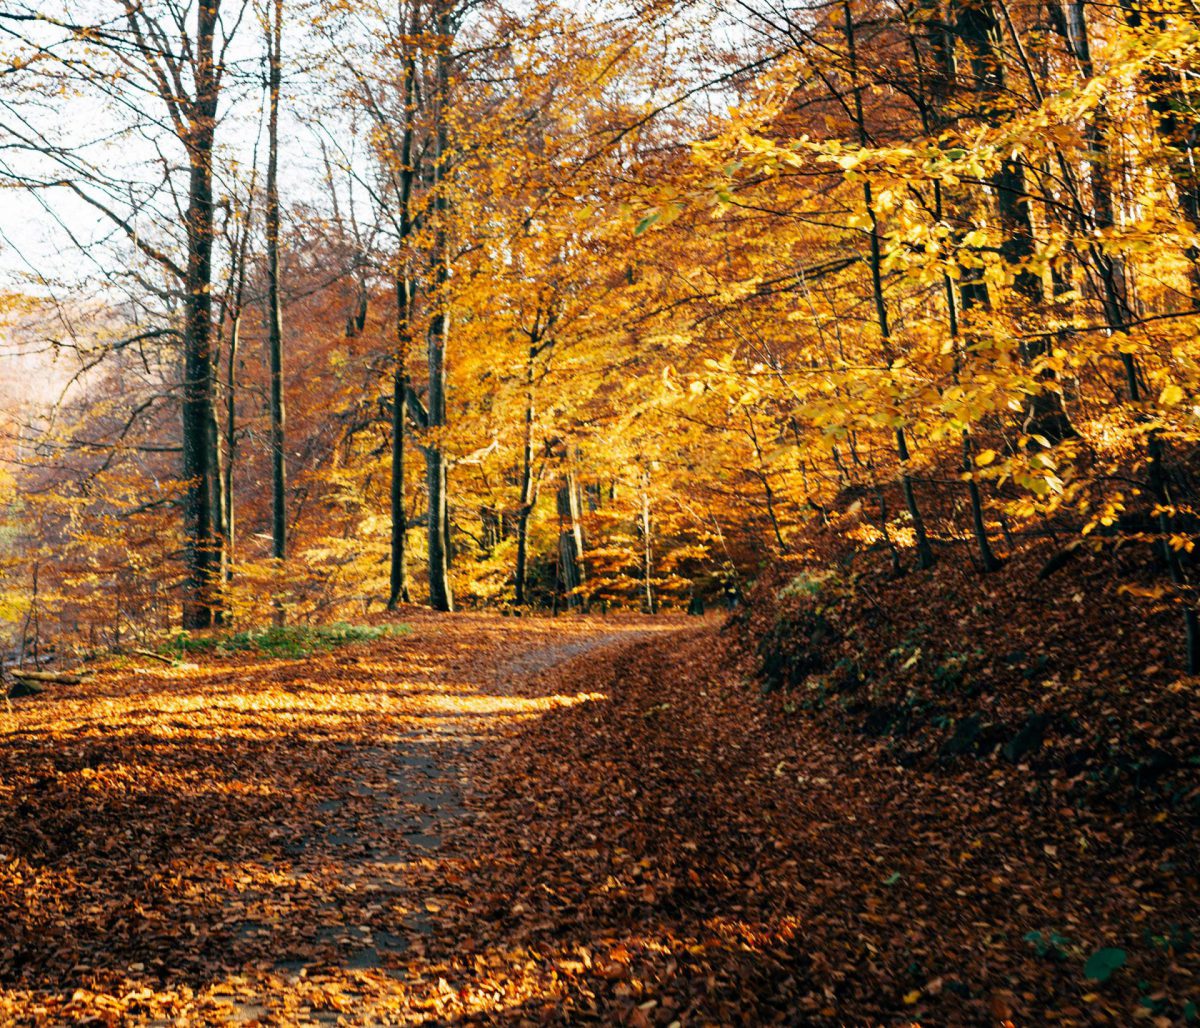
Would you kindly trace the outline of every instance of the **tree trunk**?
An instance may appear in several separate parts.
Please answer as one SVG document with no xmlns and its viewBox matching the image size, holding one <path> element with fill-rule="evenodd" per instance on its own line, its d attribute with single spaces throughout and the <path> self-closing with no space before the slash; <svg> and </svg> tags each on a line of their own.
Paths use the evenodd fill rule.
<svg viewBox="0 0 1200 1028">
<path fill-rule="evenodd" d="M 1147 438 L 1149 483 L 1158 506 L 1159 540 L 1160 551 L 1183 607 L 1185 630 L 1185 667 L 1188 674 L 1193 675 L 1200 671 L 1200 623 L 1185 573 L 1177 550 L 1171 544 L 1171 536 L 1180 534 L 1172 513 L 1178 501 L 1172 494 L 1161 434 L 1154 428 Z"/>
<path fill-rule="evenodd" d="M 648 471 L 643 477 L 641 521 L 641 532 L 643 539 L 643 605 L 645 614 L 653 614 L 657 612 L 656 603 L 652 588 L 653 574 L 653 558 L 652 527 L 649 484 L 650 484 Z"/>
<path fill-rule="evenodd" d="M 214 513 L 214 534 L 217 538 L 218 546 L 216 577 L 214 588 L 217 605 L 214 610 L 214 623 L 221 625 L 227 622 L 227 603 L 224 593 L 224 584 L 229 578 L 229 553 L 224 531 L 226 502 L 225 488 L 228 459 L 224 445 L 224 434 L 221 429 L 219 417 L 219 404 L 216 394 L 216 384 L 219 377 L 219 344 L 214 349 L 213 372 L 214 396 L 209 427 L 212 484 L 211 491 Z"/>
<path fill-rule="evenodd" d="M 245 303 L 245 287 L 249 242 L 253 220 L 253 206 L 257 172 L 257 149 L 247 195 L 245 218 L 230 254 L 232 264 L 231 275 L 230 333 L 225 375 L 225 453 L 223 493 L 224 506 L 221 512 L 222 531 L 225 547 L 223 570 L 226 586 L 232 578 L 232 564 L 235 558 L 236 520 L 233 484 L 233 471 L 236 461 L 237 444 L 236 425 L 237 365 L 239 359 L 241 328 Z"/>
<path fill-rule="evenodd" d="M 212 357 L 212 262 L 213 226 L 212 163 L 219 85 L 214 62 L 214 38 L 218 16 L 219 0 L 202 0 L 197 16 L 194 113 L 186 138 L 190 168 L 187 219 L 188 254 L 185 283 L 183 438 L 183 474 L 186 484 L 183 507 L 185 531 L 184 555 L 186 571 L 183 607 L 183 626 L 188 629 L 210 628 L 216 608 L 216 580 L 220 557 L 211 485 L 214 460 L 212 435 L 214 392 Z"/>
<path fill-rule="evenodd" d="M 561 580 L 568 608 L 574 609 L 583 606 L 583 600 L 578 591 L 584 580 L 582 557 L 584 548 L 579 497 L 576 479 L 573 471 L 567 471 L 560 482 L 556 498 L 559 521 L 559 559 Z"/>
<path fill-rule="evenodd" d="M 863 179 L 863 192 L 865 207 L 870 223 L 870 266 L 875 309 L 885 360 L 889 369 L 894 363 L 889 322 L 882 281 L 882 260 L 879 229 L 873 206 L 873 196 L 870 181 Z M 932 567 L 935 561 L 908 468 L 910 453 L 904 428 L 896 427 L 894 435 L 900 466 L 900 482 L 906 506 L 914 527 L 918 565 L 922 570 Z M 851 3 L 847 0 L 842 4 L 852 74 L 854 78 L 853 93 L 855 117 L 861 145 L 865 147 L 868 141 L 863 113 L 862 92 L 857 80 L 857 60 Z"/>
<path fill-rule="evenodd" d="M 395 284 L 397 303 L 397 352 L 393 378 L 392 441 L 391 459 L 392 463 L 390 504 L 391 518 L 390 583 L 387 609 L 394 610 L 398 602 L 410 602 L 407 580 L 407 518 L 404 499 L 405 479 L 404 461 L 406 428 L 407 358 L 410 328 L 409 315 L 411 300 L 411 285 L 406 276 L 398 275 Z"/>
<path fill-rule="evenodd" d="M 527 387 L 522 455 L 515 578 L 515 603 L 523 606 L 527 601 L 526 590 L 528 527 L 534 504 L 533 454 L 534 396 L 534 380 L 536 344 L 532 344 L 529 351 L 526 370 L 526 383 Z"/>
<path fill-rule="evenodd" d="M 1145 75 L 1149 94 L 1148 105 L 1155 120 L 1155 130 L 1161 142 L 1170 148 L 1168 170 L 1177 193 L 1182 214 L 1195 227 L 1200 227 L 1200 171 L 1197 167 L 1196 128 L 1189 113 L 1195 110 L 1194 97 L 1189 95 L 1183 73 L 1175 69 L 1166 70 L 1161 67 Z M 1153 20 L 1155 29 L 1166 30 L 1167 24 L 1160 7 L 1158 11 L 1144 0 L 1121 0 L 1126 22 L 1133 29 L 1143 28 L 1146 20 Z M 1191 265 L 1193 299 L 1200 303 L 1200 247 L 1190 246 L 1185 250 Z M 1194 25 L 1200 18 L 1194 10 L 1187 12 L 1186 5 L 1180 5 L 1179 13 Z"/>
<path fill-rule="evenodd" d="M 223 531 L 226 555 L 224 563 L 226 582 L 232 578 L 232 564 L 235 554 L 235 506 L 233 496 L 233 470 L 236 454 L 236 365 L 240 343 L 241 313 L 239 301 L 232 318 L 226 369 L 226 396 L 224 490 Z"/>
<path fill-rule="evenodd" d="M 396 308 L 396 353 L 393 373 L 392 452 L 390 504 L 391 525 L 390 576 L 388 609 L 393 611 L 399 601 L 410 602 L 407 578 L 407 519 L 404 494 L 405 482 L 404 456 L 407 419 L 408 361 L 412 346 L 412 326 L 414 287 L 408 268 L 408 254 L 404 252 L 412 232 L 411 199 L 415 172 L 413 161 L 416 76 L 415 58 L 410 44 L 406 47 L 403 67 L 404 87 L 404 118 L 401 141 L 398 186 L 400 214 L 399 266 L 395 278 Z M 410 35 L 417 35 L 417 14 L 414 7 Z"/>
<path fill-rule="evenodd" d="M 431 447 L 426 450 L 428 506 L 428 528 L 427 533 L 429 573 L 430 605 L 438 611 L 453 611 L 453 598 L 449 580 L 449 558 L 446 543 L 447 498 L 446 493 L 446 461 L 440 447 Z"/>
<path fill-rule="evenodd" d="M 1178 552 L 1171 544 L 1171 536 L 1181 534 L 1176 511 L 1190 507 L 1190 496 L 1174 496 L 1163 439 L 1159 428 L 1152 428 L 1147 436 L 1148 478 L 1151 491 L 1156 500 L 1161 553 L 1183 607 L 1185 634 L 1185 667 L 1188 674 L 1200 673 L 1200 622 L 1193 593 Z M 1185 216 L 1195 225 L 1200 225 L 1200 179 L 1197 175 L 1192 132 L 1184 132 L 1179 120 L 1179 111 L 1191 110 L 1176 73 L 1159 72 L 1148 76 L 1151 89 L 1148 105 L 1156 120 L 1155 129 L 1161 141 L 1174 150 L 1177 155 L 1170 163 L 1170 172 Z M 1142 399 L 1136 362 L 1132 355 L 1123 354 L 1130 401 L 1136 404 Z M 1142 27 L 1143 5 L 1135 0 L 1121 0 L 1127 23 L 1134 28 Z M 1193 297 L 1200 297 L 1200 250 L 1189 246 L 1187 253 L 1191 266 Z M 1074 12 L 1074 27 L 1086 47 L 1087 37 L 1082 11 Z M 1124 298 L 1123 294 L 1112 297 L 1109 307 L 1119 308 Z M 1125 328 L 1119 321 L 1113 328 Z"/>
<path fill-rule="evenodd" d="M 931 48 L 935 56 L 932 74 L 927 75 L 921 59 L 921 52 L 914 39 L 913 51 L 918 71 L 918 81 L 929 88 L 919 105 L 925 135 L 934 136 L 947 126 L 946 114 L 949 92 L 955 80 L 956 66 L 952 39 L 944 23 L 935 17 L 928 20 Z M 961 466 L 967 478 L 966 484 L 971 512 L 971 523 L 982 569 L 986 574 L 999 570 L 1002 564 L 993 551 L 986 529 L 982 492 L 974 476 L 970 425 L 965 425 L 961 434 Z M 959 301 L 954 282 L 949 274 L 943 274 L 942 281 L 946 306 L 948 330 L 954 346 L 953 381 L 959 384 L 961 367 L 965 355 L 959 339 Z M 935 219 L 939 224 L 945 220 L 944 195 L 941 183 L 935 181 L 933 185 Z M 963 281 L 961 289 L 963 307 L 967 307 L 979 301 L 976 289 L 982 287 L 982 282 L 968 284 Z"/>
<path fill-rule="evenodd" d="M 268 162 L 266 196 L 267 290 L 270 366 L 270 408 L 272 475 L 272 555 L 278 561 L 285 560 L 287 549 L 286 499 L 285 406 L 283 387 L 282 318 L 280 291 L 279 241 L 280 217 L 277 174 L 278 170 L 278 119 L 281 84 L 281 34 L 283 0 L 274 0 L 272 20 L 268 28 L 269 74 Z M 282 618 L 282 608 L 277 608 L 278 615 Z"/>
<path fill-rule="evenodd" d="M 986 528 L 982 495 L 978 482 L 974 476 L 975 468 L 971 457 L 973 448 L 970 427 L 964 427 L 961 434 L 961 447 L 962 469 L 967 478 L 966 484 L 971 512 L 972 529 L 978 551 L 981 567 L 984 573 L 992 573 L 1004 566 L 992 549 Z M 954 285 L 950 277 L 946 274 L 943 278 L 943 287 L 946 300 L 949 331 L 955 347 L 953 379 L 958 384 L 963 353 L 959 340 L 959 317 Z M 942 200 L 940 188 L 935 187 L 936 197 L 936 215 L 940 222 L 942 215 Z M 964 307 L 975 302 L 974 294 L 963 291 Z"/>
<path fill-rule="evenodd" d="M 1025 167 L 1020 158 L 1010 156 L 991 177 L 991 185 L 996 197 L 998 220 L 1003 231 L 1000 246 L 1001 256 L 1010 267 L 1015 268 L 1013 286 L 1029 307 L 1035 308 L 1044 301 L 1042 279 L 1023 266 L 1035 252 L 1035 240 Z M 984 107 L 979 115 L 992 126 L 998 123 L 1000 112 L 992 108 L 1008 93 L 1001 26 L 990 0 L 956 0 L 953 6 L 955 13 L 955 31 L 969 52 L 973 80 Z M 1040 390 L 1028 398 L 1023 428 L 1027 433 L 1040 435 L 1053 443 L 1076 434 L 1064 408 L 1061 392 L 1055 387 Z M 1038 337 L 1037 341 L 1020 344 L 1022 358 L 1029 364 L 1046 354 L 1047 344 Z M 1054 375 L 1048 372 L 1044 381 L 1053 383 Z"/>
<path fill-rule="evenodd" d="M 756 475 L 764 491 L 767 511 L 774 535 L 780 552 L 785 554 L 790 551 L 781 534 L 781 529 L 776 513 L 774 491 L 770 482 L 753 417 L 747 408 L 746 414 L 749 427 L 750 436 L 755 452 L 757 463 Z"/>
<path fill-rule="evenodd" d="M 450 35 L 450 10 L 448 0 L 440 0 L 437 12 L 437 29 L 439 40 L 435 64 L 433 173 L 434 205 L 437 221 L 435 237 L 435 311 L 427 334 L 428 390 L 428 425 L 431 435 L 425 448 L 428 501 L 427 535 L 430 604 L 437 610 L 453 610 L 453 598 L 449 578 L 447 463 L 441 431 L 446 425 L 446 348 L 449 330 L 449 245 L 446 221 L 449 205 L 445 190 L 445 161 L 448 155 L 448 132 L 446 114 L 449 90 L 450 56 L 448 51 Z"/>
</svg>

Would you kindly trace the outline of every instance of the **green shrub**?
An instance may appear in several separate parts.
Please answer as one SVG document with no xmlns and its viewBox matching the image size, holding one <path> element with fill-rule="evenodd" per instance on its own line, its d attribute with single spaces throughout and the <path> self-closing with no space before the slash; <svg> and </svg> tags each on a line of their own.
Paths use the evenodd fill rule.
<svg viewBox="0 0 1200 1028">
<path fill-rule="evenodd" d="M 804 571 L 794 577 L 778 591 L 778 598 L 783 599 L 799 596 L 816 597 L 829 580 L 834 577 L 834 572 L 826 570 L 824 571 Z"/>
<path fill-rule="evenodd" d="M 288 625 L 245 630 L 231 634 L 195 637 L 184 631 L 172 638 L 161 650 L 165 654 L 178 657 L 186 655 L 247 653 L 288 658 L 303 658 L 317 652 L 326 652 L 345 645 L 406 634 L 410 629 L 405 625 L 360 626 L 344 623 L 320 626 Z"/>
</svg>

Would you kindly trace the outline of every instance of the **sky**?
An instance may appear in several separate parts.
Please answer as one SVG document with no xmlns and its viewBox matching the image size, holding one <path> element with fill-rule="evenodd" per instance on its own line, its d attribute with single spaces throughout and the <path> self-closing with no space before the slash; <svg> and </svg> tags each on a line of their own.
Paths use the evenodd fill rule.
<svg viewBox="0 0 1200 1028">
<path fill-rule="evenodd" d="M 77 305 L 113 289 L 141 286 L 129 280 L 132 247 L 110 221 L 63 188 L 29 190 L 11 185 L 14 175 L 52 178 L 61 173 L 54 163 L 8 147 L 10 127 L 23 132 L 22 117 L 54 141 L 78 153 L 115 183 L 106 201 L 122 213 L 134 208 L 133 198 L 155 191 L 155 202 L 166 207 L 170 224 L 173 199 L 162 188 L 164 162 L 180 166 L 183 148 L 161 124 L 163 105 L 156 97 L 136 97 L 127 87 L 106 98 L 93 89 L 71 89 L 67 95 L 39 98 L 34 108 L 15 90 L 0 94 L 0 290 L 30 293 Z M 370 177 L 367 145 L 351 131 L 352 119 L 338 104 L 335 76 L 329 73 L 338 55 L 321 70 L 315 70 L 322 41 L 298 13 L 285 22 L 284 54 L 288 64 L 281 129 L 280 188 L 286 202 L 328 207 L 325 166 L 320 141 L 330 144 L 330 158 L 360 164 L 354 173 Z M 257 140 L 262 145 L 262 33 L 252 6 L 238 23 L 228 54 L 230 70 L 222 100 L 223 121 L 217 134 L 226 153 L 239 155 L 244 176 Z M 114 0 L 9 0 L 33 10 L 91 23 L 112 16 Z M 27 48 L 16 43 L 0 15 L 0 69 Z M 600 6 L 587 0 L 567 0 L 594 18 L 602 13 Z M 702 1 L 684 20 L 710 16 L 715 8 Z M 33 30 L 38 43 L 52 45 L 58 33 Z M 726 16 L 723 30 L 733 35 L 746 30 Z M 223 0 L 232 24 L 241 0 Z M 348 172 L 338 202 L 349 203 Z M 232 189 L 231 182 L 217 182 L 218 198 Z M 301 2 L 289 0 L 290 9 L 299 13 Z M 16 26 L 22 33 L 31 31 L 25 23 Z M 180 0 L 189 11 L 194 0 Z"/>
</svg>

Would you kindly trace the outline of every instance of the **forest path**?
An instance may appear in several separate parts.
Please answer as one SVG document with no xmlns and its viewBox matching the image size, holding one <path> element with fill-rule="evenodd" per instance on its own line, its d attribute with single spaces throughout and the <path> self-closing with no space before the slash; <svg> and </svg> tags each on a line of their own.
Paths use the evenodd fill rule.
<svg viewBox="0 0 1200 1028">
<path fill-rule="evenodd" d="M 440 652 L 449 657 L 449 670 L 462 681 L 448 706 L 444 696 L 425 695 L 423 709 L 411 715 L 421 721 L 395 744 L 358 748 L 354 770 L 342 776 L 340 794 L 316 805 L 320 818 L 292 850 L 302 864 L 314 868 L 331 858 L 338 862 L 343 883 L 352 883 L 351 892 L 380 899 L 393 912 L 382 928 L 369 925 L 375 904 L 367 905 L 362 926 L 349 914 L 359 907 L 335 891 L 319 902 L 316 912 L 321 923 L 308 953 L 277 958 L 272 970 L 290 984 L 331 967 L 404 981 L 408 956 L 423 956 L 428 944 L 441 943 L 437 915 L 441 914 L 439 868 L 480 855 L 469 851 L 481 841 L 470 833 L 471 810 L 463 803 L 481 764 L 489 764 L 497 737 L 540 710 L 603 698 L 600 694 L 559 695 L 555 677 L 574 662 L 593 661 L 602 669 L 617 651 L 679 629 L 678 621 L 649 625 L 645 619 L 618 620 L 617 625 L 581 618 L 501 623 L 500 636 L 481 646 L 477 633 L 495 631 L 494 616 L 466 616 L 451 621 L 422 618 L 417 627 L 424 656 Z M 393 988 L 371 1000 L 371 989 L 357 990 L 353 981 L 340 985 L 342 1002 L 312 1013 L 313 1022 L 334 1024 L 348 1011 L 385 1020 L 395 1013 Z M 228 1019 L 244 1024 L 273 1020 L 272 987 L 262 996 L 236 996 Z M 414 864 L 420 864 L 435 895 L 402 906 L 395 901 L 411 891 Z M 239 924 L 240 935 L 272 935 L 271 926 L 256 920 Z M 455 846 L 447 834 L 464 828 L 469 841 Z M 403 680 L 410 672 L 404 661 L 395 661 L 392 671 Z"/>
<path fill-rule="evenodd" d="M 587 1025 L 862 1025 L 1133 1024 L 1148 1000 L 1166 1013 L 1151 1023 L 1186 1023 L 1200 996 L 1200 958 L 1187 933 L 1200 921 L 1194 832 L 1098 803 L 1069 807 L 1028 768 L 997 760 L 921 770 L 897 763 L 884 741 L 825 727 L 804 710 L 821 702 L 819 685 L 764 698 L 752 680 L 756 663 L 715 620 L 618 618 L 518 619 L 404 612 L 412 632 L 301 659 L 218 658 L 190 668 L 113 668 L 80 685 L 59 687 L 0 716 L 0 1025 Z M 1128 962 L 1106 982 L 1085 975 L 1088 954 L 1119 951 Z M 1051 931 L 1062 954 L 1039 953 L 1036 943 Z M 1148 843 L 1126 845 L 1135 828 Z"/>
<path fill-rule="evenodd" d="M 84 686 L 64 688 L 21 707 L 5 721 L 0 790 L 9 816 L 0 813 L 0 883 L 0 917 L 16 927 L 11 945 L 0 945 L 0 1021 L 35 1024 L 83 1021 L 116 1010 L 132 1023 L 167 1024 L 179 1018 L 220 1023 L 411 1023 L 447 998 L 425 968 L 459 936 L 460 923 L 447 923 L 463 864 L 486 856 L 486 840 L 474 837 L 471 799 L 524 724 L 560 709 L 605 699 L 606 667 L 617 652 L 697 625 L 694 620 L 628 617 L 505 618 L 486 614 L 433 615 L 407 610 L 409 633 L 298 660 L 211 659 L 194 668 L 151 667 L 105 672 Z M 601 667 L 595 687 L 559 689 L 562 672 L 586 684 L 591 666 Z"/>
</svg>

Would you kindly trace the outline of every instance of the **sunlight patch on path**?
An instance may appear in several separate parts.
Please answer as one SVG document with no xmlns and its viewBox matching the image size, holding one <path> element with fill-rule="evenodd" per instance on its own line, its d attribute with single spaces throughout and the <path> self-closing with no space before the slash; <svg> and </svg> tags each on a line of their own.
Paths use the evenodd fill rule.
<svg viewBox="0 0 1200 1028">
<path fill-rule="evenodd" d="M 623 647 L 662 634 L 663 629 L 639 627 L 569 636 L 530 646 L 519 634 L 491 661 L 474 657 L 455 663 L 448 682 L 421 691 L 417 710 L 405 709 L 413 690 L 406 683 L 412 669 L 376 659 L 361 662 L 360 669 L 390 685 L 381 709 L 411 722 L 413 713 L 422 727 L 396 735 L 393 742 L 357 751 L 368 773 L 349 793 L 322 803 L 323 811 L 336 827 L 326 826 L 326 835 L 312 839 L 313 856 L 336 860 L 338 874 L 352 892 L 377 895 L 383 908 L 393 910 L 387 930 L 349 924 L 333 901 L 322 905 L 327 922 L 314 941 L 323 957 L 315 962 L 277 960 L 271 970 L 277 985 L 262 981 L 262 993 L 232 1007 L 232 1017 L 245 1024 L 277 1013 L 277 993 L 329 982 L 335 1018 L 349 1014 L 356 1023 L 389 1023 L 385 1011 L 408 990 L 407 961 L 439 933 L 438 918 L 457 905 L 453 884 L 458 854 L 447 850 L 447 833 L 471 820 L 463 795 L 469 787 L 468 758 L 501 729 L 534 719 L 553 711 L 609 699 L 602 691 L 556 692 L 531 688 L 534 682 L 566 664 L 601 650 Z M 415 904 L 401 898 L 411 876 L 421 873 L 436 889 L 450 889 L 446 897 L 435 895 Z M 313 1011 L 310 1023 L 331 1023 L 329 1013 Z"/>
</svg>

